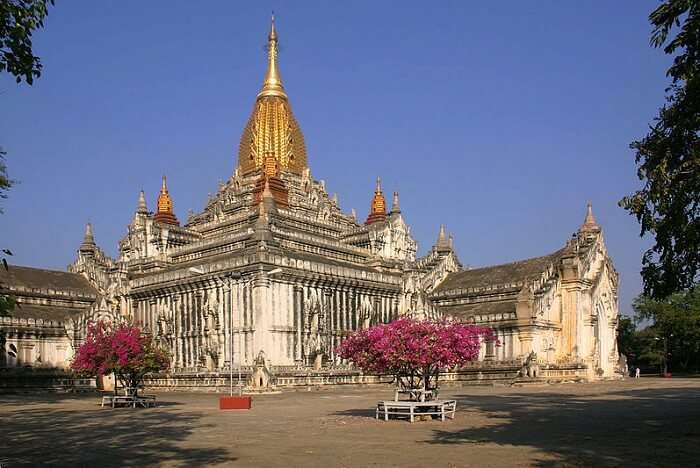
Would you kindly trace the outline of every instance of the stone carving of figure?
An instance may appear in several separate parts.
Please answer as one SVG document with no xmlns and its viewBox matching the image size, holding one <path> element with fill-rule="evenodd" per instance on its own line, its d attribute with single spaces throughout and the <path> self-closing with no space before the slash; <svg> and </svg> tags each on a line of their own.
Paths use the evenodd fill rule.
<svg viewBox="0 0 700 468">
<path fill-rule="evenodd" d="M 309 306 L 306 318 L 307 328 L 307 335 L 304 346 L 305 356 L 310 359 L 314 359 L 314 366 L 316 367 L 318 363 L 322 361 L 325 352 L 324 321 L 324 315 L 320 300 L 317 291 L 311 290 L 309 297 Z"/>
<path fill-rule="evenodd" d="M 366 296 L 362 298 L 361 303 L 359 314 L 360 322 L 360 328 L 364 329 L 368 328 L 374 323 L 375 315 L 370 298 Z"/>
<path fill-rule="evenodd" d="M 264 351 L 260 350 L 254 361 L 255 369 L 248 382 L 248 386 L 252 388 L 263 389 L 271 387 L 273 383 L 273 377 L 267 365 Z"/>
<path fill-rule="evenodd" d="M 528 356 L 525 361 L 520 371 L 520 377 L 537 378 L 540 372 L 539 365 L 537 359 L 537 355 L 533 350 Z"/>
</svg>

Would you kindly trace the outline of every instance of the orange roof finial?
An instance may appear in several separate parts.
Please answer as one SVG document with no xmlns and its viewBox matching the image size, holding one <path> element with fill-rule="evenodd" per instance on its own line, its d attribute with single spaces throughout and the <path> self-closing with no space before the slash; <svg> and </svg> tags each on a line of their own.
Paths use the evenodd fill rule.
<svg viewBox="0 0 700 468">
<path fill-rule="evenodd" d="M 165 174 L 162 178 L 162 186 L 158 196 L 157 205 L 157 211 L 154 217 L 155 221 L 166 224 L 179 225 L 179 223 L 173 212 L 173 204 L 167 188 L 166 177 Z"/>
<path fill-rule="evenodd" d="M 365 223 L 367 225 L 372 224 L 376 222 L 383 221 L 386 217 L 386 202 L 382 191 L 380 178 L 378 176 L 375 191 L 374 196 L 371 203 L 371 208 L 370 213 Z"/>
</svg>

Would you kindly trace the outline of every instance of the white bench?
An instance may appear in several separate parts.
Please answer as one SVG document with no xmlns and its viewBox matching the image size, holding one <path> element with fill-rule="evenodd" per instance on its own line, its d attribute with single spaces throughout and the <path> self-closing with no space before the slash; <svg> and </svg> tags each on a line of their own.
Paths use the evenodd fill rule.
<svg viewBox="0 0 700 468">
<path fill-rule="evenodd" d="M 408 417 L 410 422 L 414 422 L 416 416 L 422 416 L 426 415 L 433 416 L 439 416 L 443 422 L 446 417 L 454 419 L 456 408 L 456 400 L 435 400 L 427 402 L 411 401 L 380 401 L 377 406 L 375 419 L 379 419 L 382 415 L 387 422 L 390 416 L 404 417 Z"/>
<path fill-rule="evenodd" d="M 426 390 L 422 388 L 418 388 L 402 389 L 397 388 L 395 391 L 394 401 L 400 401 L 402 395 L 408 395 L 409 401 L 429 401 L 436 400 L 438 395 L 438 389 L 432 389 Z"/>
<path fill-rule="evenodd" d="M 142 395 L 138 396 L 126 395 L 103 395 L 101 405 L 103 407 L 107 404 L 114 408 L 120 405 L 131 406 L 134 408 L 139 405 L 145 408 L 148 407 L 156 407 L 156 395 Z"/>
</svg>

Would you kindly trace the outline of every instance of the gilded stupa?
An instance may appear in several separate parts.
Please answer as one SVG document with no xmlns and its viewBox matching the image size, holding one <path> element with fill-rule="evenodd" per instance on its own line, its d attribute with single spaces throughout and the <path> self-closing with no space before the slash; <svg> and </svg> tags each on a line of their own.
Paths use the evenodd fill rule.
<svg viewBox="0 0 700 468">
<path fill-rule="evenodd" d="M 265 159 L 268 154 L 273 155 L 280 171 L 289 171 L 300 175 L 307 166 L 307 156 L 303 134 L 292 112 L 287 94 L 286 95 L 278 67 L 278 40 L 273 16 L 268 39 L 268 66 L 261 91 L 258 93 L 252 114 L 244 130 L 240 140 L 238 165 L 243 174 L 265 167 Z"/>
</svg>

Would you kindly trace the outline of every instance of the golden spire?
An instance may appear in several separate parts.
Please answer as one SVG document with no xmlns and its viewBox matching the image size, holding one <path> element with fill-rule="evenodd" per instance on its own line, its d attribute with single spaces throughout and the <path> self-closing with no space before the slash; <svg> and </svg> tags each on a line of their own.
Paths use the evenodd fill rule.
<svg viewBox="0 0 700 468">
<path fill-rule="evenodd" d="M 365 223 L 367 225 L 372 224 L 376 222 L 383 221 L 386 217 L 386 202 L 382 191 L 380 178 L 378 176 L 376 184 L 375 192 L 372 200 L 370 213 Z"/>
<path fill-rule="evenodd" d="M 162 178 L 162 186 L 157 199 L 157 211 L 154 217 L 154 220 L 161 223 L 168 224 L 179 225 L 179 223 L 173 212 L 173 204 L 167 188 L 166 177 L 165 174 Z"/>
<path fill-rule="evenodd" d="M 268 66 L 262 88 L 257 97 L 253 111 L 241 137 L 239 149 L 238 166 L 243 174 L 265 168 L 267 155 L 271 154 L 277 162 L 277 171 L 289 171 L 300 175 L 307 167 L 307 158 L 304 137 L 292 112 L 280 75 L 278 65 L 278 39 L 273 16 L 271 27 L 268 37 Z"/>
<path fill-rule="evenodd" d="M 279 72 L 277 63 L 278 51 L 278 43 L 273 13 L 272 15 L 270 32 L 268 36 L 268 67 L 261 92 L 258 94 L 258 98 L 266 96 L 275 96 L 287 99 Z"/>
</svg>

